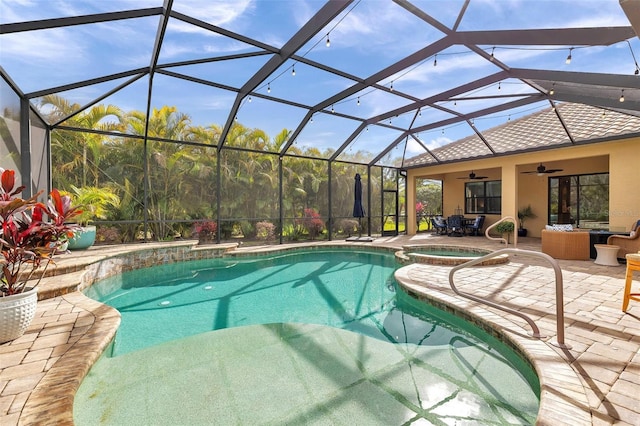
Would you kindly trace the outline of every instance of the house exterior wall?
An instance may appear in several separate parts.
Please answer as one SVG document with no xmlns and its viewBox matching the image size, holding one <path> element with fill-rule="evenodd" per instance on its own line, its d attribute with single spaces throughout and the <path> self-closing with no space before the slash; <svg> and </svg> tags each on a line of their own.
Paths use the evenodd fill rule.
<svg viewBox="0 0 640 426">
<path fill-rule="evenodd" d="M 417 177 L 443 180 L 443 211 L 444 217 L 453 214 L 458 206 L 464 209 L 464 184 L 469 181 L 464 178 L 473 170 L 477 175 L 488 176 L 487 180 L 502 180 L 502 215 L 487 215 L 485 227 L 494 223 L 502 217 L 509 216 L 517 217 L 517 210 L 530 204 L 537 218 L 527 219 L 526 226 L 531 237 L 541 237 L 541 231 L 547 223 L 548 213 L 548 181 L 550 176 L 556 176 L 609 172 L 610 197 L 609 202 L 609 227 L 616 230 L 628 231 L 632 223 L 640 218 L 640 191 L 636 188 L 640 180 L 640 137 L 622 140 L 596 143 L 521 154 L 412 169 L 408 170 L 408 198 L 411 206 L 415 204 L 415 182 Z M 524 174 L 520 172 L 534 170 L 542 162 L 548 169 L 559 168 L 564 171 L 550 175 Z M 407 232 L 414 235 L 416 230 L 414 209 L 409 209 Z"/>
</svg>

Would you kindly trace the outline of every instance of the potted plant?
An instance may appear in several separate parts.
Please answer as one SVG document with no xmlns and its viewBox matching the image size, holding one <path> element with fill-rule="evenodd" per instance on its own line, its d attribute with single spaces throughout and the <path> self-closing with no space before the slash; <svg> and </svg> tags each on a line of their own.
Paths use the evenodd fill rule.
<svg viewBox="0 0 640 426">
<path fill-rule="evenodd" d="M 510 235 L 514 230 L 515 227 L 513 222 L 509 221 L 503 221 L 505 222 L 500 222 L 496 227 L 496 231 L 500 233 L 503 237 L 506 235 L 506 240 L 507 244 L 509 243 L 509 239 Z"/>
<path fill-rule="evenodd" d="M 83 209 L 81 213 L 75 218 L 79 226 L 72 237 L 69 241 L 68 249 L 73 250 L 80 250 L 89 248 L 94 244 L 96 237 L 96 225 L 89 225 L 89 221 L 97 219 L 107 219 L 107 206 L 119 207 L 120 199 L 109 187 L 97 187 L 91 186 L 79 188 L 71 185 L 72 191 L 71 195 L 76 205 Z"/>
<path fill-rule="evenodd" d="M 0 276 L 0 343 L 10 341 L 22 335 L 33 319 L 37 302 L 37 287 L 56 251 L 62 242 L 73 233 L 74 227 L 65 222 L 81 212 L 72 207 L 70 197 L 61 195 L 55 188 L 46 203 L 38 202 L 37 198 L 43 191 L 26 200 L 19 197 L 26 186 L 15 187 L 15 171 L 0 169 L 0 247 L 1 251 L 0 262 L 1 269 Z"/>
<path fill-rule="evenodd" d="M 519 225 L 518 234 L 519 237 L 527 237 L 527 230 L 524 226 L 526 219 L 531 218 L 535 218 L 536 216 L 533 211 L 530 205 L 528 205 L 525 207 L 520 209 L 518 212 Z"/>
</svg>

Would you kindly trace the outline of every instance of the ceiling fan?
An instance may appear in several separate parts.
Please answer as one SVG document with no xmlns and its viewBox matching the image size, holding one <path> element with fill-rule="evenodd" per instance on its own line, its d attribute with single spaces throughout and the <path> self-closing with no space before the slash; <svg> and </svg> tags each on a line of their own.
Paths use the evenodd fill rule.
<svg viewBox="0 0 640 426">
<path fill-rule="evenodd" d="M 457 179 L 463 179 L 478 180 L 485 179 L 488 177 L 486 176 L 478 176 L 473 172 L 475 171 L 471 171 L 468 176 L 469 177 L 460 177 Z"/>
<path fill-rule="evenodd" d="M 540 164 L 535 171 L 527 171 L 521 172 L 527 174 L 535 173 L 539 175 L 555 173 L 558 172 L 563 171 L 563 169 L 546 169 L 546 168 L 541 162 Z"/>
</svg>

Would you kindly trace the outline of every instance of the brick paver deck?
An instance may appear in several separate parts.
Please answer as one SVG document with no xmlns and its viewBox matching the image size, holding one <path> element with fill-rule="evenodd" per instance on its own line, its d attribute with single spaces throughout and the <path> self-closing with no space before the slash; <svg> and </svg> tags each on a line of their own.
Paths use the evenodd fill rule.
<svg viewBox="0 0 640 426">
<path fill-rule="evenodd" d="M 552 269 L 542 262 L 515 255 L 508 264 L 463 270 L 456 274 L 456 283 L 461 291 L 484 296 L 503 305 L 517 308 L 531 316 L 538 324 L 545 338 L 536 340 L 527 334 L 532 330 L 524 321 L 505 312 L 484 306 L 454 294 L 448 284 L 449 266 L 410 265 L 399 270 L 397 276 L 402 285 L 416 296 L 466 316 L 474 321 L 503 329 L 513 340 L 516 348 L 526 353 L 540 374 L 543 395 L 538 423 L 546 424 L 640 425 L 640 303 L 632 302 L 626 314 L 621 311 L 625 267 L 598 266 L 591 261 L 559 261 L 563 272 L 566 342 L 572 349 L 562 349 L 551 344 L 556 338 L 556 312 Z M 73 396 L 82 379 L 115 334 L 120 318 L 115 310 L 87 298 L 76 290 L 84 266 L 116 254 L 138 249 L 141 245 L 98 247 L 62 256 L 58 263 L 59 270 L 68 274 L 45 278 L 38 293 L 47 298 L 39 302 L 36 317 L 24 336 L 14 341 L 0 345 L 0 424 L 7 426 L 22 424 L 73 424 Z M 498 249 L 504 247 L 480 237 L 446 238 L 428 234 L 420 234 L 412 237 L 379 238 L 369 245 L 400 247 L 404 244 L 453 244 Z M 521 239 L 518 248 L 540 251 L 539 238 Z"/>
</svg>

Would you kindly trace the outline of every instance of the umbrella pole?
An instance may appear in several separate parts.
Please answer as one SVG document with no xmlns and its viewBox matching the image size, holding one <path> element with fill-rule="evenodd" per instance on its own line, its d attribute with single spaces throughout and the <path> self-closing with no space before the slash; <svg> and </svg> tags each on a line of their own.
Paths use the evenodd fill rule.
<svg viewBox="0 0 640 426">
<path fill-rule="evenodd" d="M 361 222 L 362 218 L 360 216 L 359 219 L 359 237 L 362 237 L 362 229 Z"/>
</svg>

